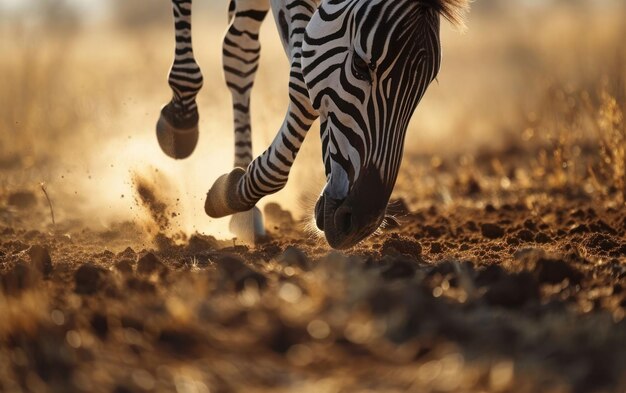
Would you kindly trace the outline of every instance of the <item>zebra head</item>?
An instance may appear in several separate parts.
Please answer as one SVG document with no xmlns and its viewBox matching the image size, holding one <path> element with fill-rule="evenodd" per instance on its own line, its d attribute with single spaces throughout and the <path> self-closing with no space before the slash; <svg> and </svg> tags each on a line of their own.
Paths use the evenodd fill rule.
<svg viewBox="0 0 626 393">
<path fill-rule="evenodd" d="M 451 20 L 457 20 L 466 1 L 460 0 L 323 0 L 307 27 L 302 50 L 302 71 L 313 107 L 320 113 L 322 147 L 327 183 L 316 205 L 315 212 L 317 227 L 324 231 L 328 242 L 333 248 L 346 248 L 352 246 L 375 231 L 383 221 L 387 205 L 398 175 L 408 123 L 416 107 L 431 82 L 435 79 L 440 67 L 440 42 L 439 37 L 440 13 Z"/>
</svg>

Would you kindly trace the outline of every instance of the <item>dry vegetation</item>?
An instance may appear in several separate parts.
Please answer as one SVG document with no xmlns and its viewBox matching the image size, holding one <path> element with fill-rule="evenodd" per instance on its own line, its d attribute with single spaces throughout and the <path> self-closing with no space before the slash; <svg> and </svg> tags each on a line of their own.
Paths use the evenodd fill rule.
<svg viewBox="0 0 626 393">
<path fill-rule="evenodd" d="M 172 56 L 168 7 L 142 12 L 142 1 L 116 1 L 112 20 L 94 23 L 52 1 L 37 2 L 48 10 L 33 18 L 0 13 L 0 53 L 0 93 L 0 391 L 169 392 L 362 392 L 366 391 L 621 392 L 626 390 L 626 64 L 624 5 L 608 1 L 604 7 L 581 1 L 561 1 L 549 6 L 513 7 L 509 1 L 476 1 L 466 35 L 444 28 L 444 67 L 413 120 L 390 214 L 394 216 L 380 232 L 348 253 L 334 253 L 308 228 L 314 197 L 323 183 L 317 133 L 308 138 L 286 190 L 263 204 L 270 236 L 254 248 L 231 239 L 223 221 L 212 222 L 202 214 L 202 197 L 216 176 L 229 170 L 231 152 L 230 99 L 222 81 L 218 54 L 226 3 L 198 9 L 195 28 L 198 57 L 207 81 L 200 97 L 202 135 L 198 152 L 186 162 L 174 162 L 161 155 L 152 131 L 160 106 L 170 96 L 165 77 Z M 286 62 L 270 21 L 262 33 L 264 52 L 253 104 L 255 149 L 262 150 L 280 123 L 285 104 Z M 42 182 L 53 206 L 56 222 L 53 226 Z"/>
</svg>

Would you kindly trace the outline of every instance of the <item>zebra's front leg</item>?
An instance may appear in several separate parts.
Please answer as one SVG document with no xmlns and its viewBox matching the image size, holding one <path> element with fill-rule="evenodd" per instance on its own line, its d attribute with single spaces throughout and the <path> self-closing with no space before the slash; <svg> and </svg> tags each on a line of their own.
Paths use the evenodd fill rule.
<svg viewBox="0 0 626 393">
<path fill-rule="evenodd" d="M 272 0 L 272 8 L 291 67 L 289 82 L 289 107 L 281 128 L 269 148 L 245 169 L 237 167 L 230 173 L 219 177 L 208 192 L 204 210 L 211 217 L 221 217 L 252 209 L 262 197 L 276 192 L 283 188 L 287 182 L 291 167 L 298 153 L 305 136 L 318 114 L 312 107 L 302 73 L 301 59 L 302 41 L 307 23 L 316 8 L 317 0 L 300 0 L 296 2 L 289 0 Z"/>
<path fill-rule="evenodd" d="M 252 161 L 252 150 L 250 104 L 250 97 L 260 57 L 259 31 L 262 23 L 269 9 L 269 0 L 232 0 L 229 14 L 230 24 L 223 42 L 223 67 L 226 83 L 231 93 L 234 119 L 234 168 L 247 168 Z M 265 234 L 262 214 L 257 207 L 253 207 L 249 210 L 235 214 L 231 218 L 229 228 L 237 238 L 247 243 L 253 244 Z"/>
<path fill-rule="evenodd" d="M 289 91 L 290 103 L 287 114 L 279 131 L 269 148 L 252 162 L 246 170 L 239 167 L 217 179 L 209 191 L 205 204 L 205 211 L 209 216 L 217 218 L 249 210 L 263 197 L 281 190 L 286 185 L 291 167 L 297 155 L 308 130 L 318 115 L 312 108 L 304 82 L 300 72 L 299 57 L 292 62 L 292 70 L 290 77 Z"/>
<path fill-rule="evenodd" d="M 168 81 L 173 93 L 171 101 L 162 108 L 156 128 L 157 138 L 161 149 L 169 156 L 176 159 L 182 159 L 191 155 L 197 144 L 199 134 L 198 129 L 198 123 L 199 119 L 196 101 L 196 97 L 203 84 L 203 78 L 199 67 L 194 57 L 192 45 L 191 19 L 192 5 L 192 0 L 172 0 L 175 29 L 175 58 L 169 73 Z"/>
</svg>

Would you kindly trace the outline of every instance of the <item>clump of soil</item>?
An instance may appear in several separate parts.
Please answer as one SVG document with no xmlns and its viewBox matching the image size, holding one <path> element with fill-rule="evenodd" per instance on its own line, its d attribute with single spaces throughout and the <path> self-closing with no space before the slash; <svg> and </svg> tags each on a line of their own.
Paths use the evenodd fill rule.
<svg viewBox="0 0 626 393">
<path fill-rule="evenodd" d="M 101 289 L 104 283 L 106 274 L 106 270 L 99 266 L 89 263 L 85 263 L 77 269 L 74 276 L 75 280 L 75 293 L 88 295 L 96 293 L 100 289 Z"/>
<path fill-rule="evenodd" d="M 396 254 L 407 255 L 416 258 L 420 258 L 422 253 L 422 247 L 417 241 L 410 239 L 395 234 L 390 237 L 384 241 L 381 249 L 381 253 L 387 255 L 392 255 Z"/>
</svg>

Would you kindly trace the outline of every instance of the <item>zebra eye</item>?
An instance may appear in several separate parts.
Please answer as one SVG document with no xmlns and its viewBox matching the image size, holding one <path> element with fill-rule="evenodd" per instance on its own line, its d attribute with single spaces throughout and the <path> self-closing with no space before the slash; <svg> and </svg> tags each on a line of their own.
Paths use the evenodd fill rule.
<svg viewBox="0 0 626 393">
<path fill-rule="evenodd" d="M 367 64 L 368 63 L 355 53 L 352 60 L 352 69 L 354 76 L 358 79 L 370 82 L 372 82 L 372 78 L 369 65 Z"/>
</svg>

